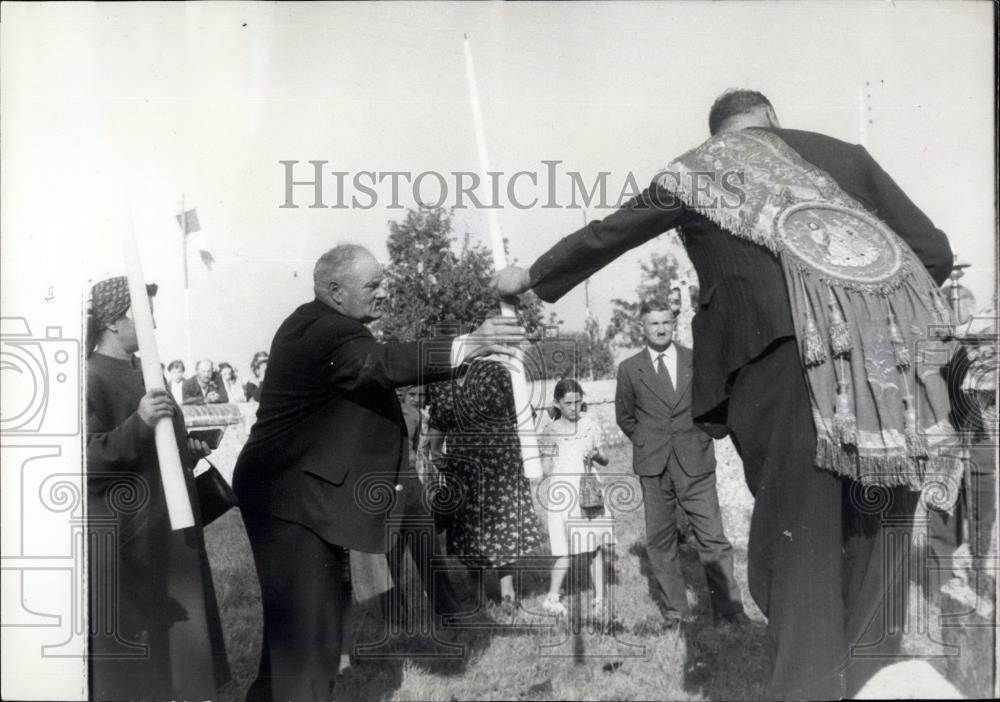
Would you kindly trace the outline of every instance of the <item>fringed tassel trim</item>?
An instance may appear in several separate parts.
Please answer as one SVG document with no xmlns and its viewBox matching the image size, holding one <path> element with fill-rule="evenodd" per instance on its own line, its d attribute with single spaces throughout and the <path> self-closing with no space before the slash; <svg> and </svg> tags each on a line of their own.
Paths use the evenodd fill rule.
<svg viewBox="0 0 1000 702">
<path fill-rule="evenodd" d="M 816 323 L 811 312 L 808 312 L 805 333 L 802 341 L 803 347 L 803 357 L 804 361 L 807 366 L 819 365 L 826 360 L 826 351 Z"/>
<path fill-rule="evenodd" d="M 879 485 L 885 487 L 905 487 L 915 491 L 924 491 L 926 499 L 932 502 L 935 508 L 945 510 L 953 508 L 958 495 L 962 472 L 961 461 L 953 456 L 936 455 L 921 460 L 903 456 L 876 456 L 862 455 L 853 447 L 846 447 L 831 437 L 818 437 L 815 463 L 819 468 L 856 481 L 864 485 Z"/>
<path fill-rule="evenodd" d="M 852 348 L 849 330 L 841 309 L 834 295 L 832 288 L 828 288 L 828 306 L 830 310 L 830 329 L 831 345 L 834 356 L 843 356 L 849 354 Z"/>
<path fill-rule="evenodd" d="M 856 446 L 858 442 L 858 419 L 854 412 L 854 399 L 851 395 L 851 382 L 844 377 L 843 359 L 839 359 L 836 364 L 838 373 L 841 377 L 837 379 L 837 405 L 834 409 L 833 418 L 833 435 L 835 439 L 846 446 Z"/>
<path fill-rule="evenodd" d="M 904 410 L 904 432 L 906 439 L 908 454 L 916 459 L 929 456 L 929 449 L 925 437 L 920 434 L 917 424 L 916 409 L 913 396 L 907 393 L 904 397 L 905 412 Z"/>
<path fill-rule="evenodd" d="M 901 369 L 905 369 L 909 367 L 910 363 L 910 357 L 909 348 L 898 326 L 896 316 L 892 310 L 890 309 L 887 319 L 889 340 L 892 347 L 897 366 Z"/>
<path fill-rule="evenodd" d="M 715 180 L 708 182 L 706 191 L 695 191 L 687 185 L 694 182 L 694 172 L 681 162 L 687 154 L 670 163 L 657 182 L 660 187 L 670 192 L 687 206 L 734 235 L 764 247 L 777 256 L 781 254 L 780 242 L 757 226 L 756 218 L 748 220 L 746 208 L 727 207 L 725 204 L 732 195 L 715 185 Z"/>
</svg>

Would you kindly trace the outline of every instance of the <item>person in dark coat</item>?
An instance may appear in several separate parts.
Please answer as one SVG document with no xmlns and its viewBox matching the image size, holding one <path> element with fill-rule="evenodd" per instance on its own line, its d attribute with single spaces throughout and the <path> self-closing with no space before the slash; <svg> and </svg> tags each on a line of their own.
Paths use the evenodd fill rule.
<svg viewBox="0 0 1000 702">
<path fill-rule="evenodd" d="M 161 699 L 212 699 L 230 678 L 219 616 L 205 545 L 193 476 L 195 461 L 211 451 L 203 442 L 187 438 L 182 413 L 169 393 L 145 388 L 140 364 L 133 354 L 139 349 L 131 313 L 127 278 L 121 277 L 98 282 L 93 288 L 88 340 L 86 411 L 86 465 L 88 496 L 88 527 L 92 546 L 89 567 L 90 592 L 89 685 L 92 700 Z M 161 482 L 153 428 L 161 417 L 171 417 L 196 525 L 176 532 L 171 529 Z"/>
<path fill-rule="evenodd" d="M 251 368 L 253 379 L 247 382 L 244 391 L 247 401 L 260 402 L 261 389 L 266 372 L 269 356 L 266 351 L 260 351 L 255 353 L 252 359 Z"/>
<path fill-rule="evenodd" d="M 900 549 L 887 557 L 884 520 L 911 518 L 916 505 L 916 493 L 893 489 L 883 505 L 866 504 L 854 482 L 814 466 L 817 439 L 805 375 L 800 362 L 788 291 L 780 258 L 762 246 L 732 233 L 690 208 L 656 182 L 615 213 L 564 238 L 526 269 L 511 267 L 500 272 L 494 281 L 501 295 L 515 295 L 532 288 L 547 303 L 556 300 L 619 255 L 676 227 L 699 278 L 700 294 L 693 329 L 692 415 L 697 424 L 715 438 L 730 435 L 742 459 L 747 483 L 756 500 L 750 530 L 748 577 L 752 596 L 767 617 L 773 663 L 766 696 L 777 699 L 834 699 L 856 691 L 877 667 L 891 660 L 899 643 L 899 628 L 883 632 L 880 616 L 906 613 L 907 578 L 902 574 Z M 826 172 L 840 188 L 888 225 L 913 251 L 938 285 L 949 275 L 953 260 L 948 241 L 863 147 L 813 132 L 781 128 L 769 100 L 756 91 L 728 91 L 715 102 L 708 118 L 712 135 L 748 129 L 763 130 L 777 137 L 810 164 Z"/>
<path fill-rule="evenodd" d="M 633 443 L 633 469 L 640 478 L 644 502 L 647 550 L 659 605 L 669 627 L 689 616 L 685 584 L 680 565 L 677 514 L 685 513 L 706 575 L 714 617 L 735 624 L 744 619 L 740 590 L 733 572 L 733 548 L 724 533 L 715 476 L 716 463 L 712 439 L 693 424 L 691 414 L 691 350 L 672 343 L 675 317 L 667 301 L 652 300 L 644 302 L 639 310 L 647 346 L 619 364 L 615 400 L 617 424 Z"/>
<path fill-rule="evenodd" d="M 264 620 L 264 639 L 258 676 L 246 699 L 307 700 L 330 698 L 339 663 L 345 610 L 349 600 L 343 580 L 348 549 L 385 554 L 399 535 L 388 536 L 390 518 L 421 508 L 421 483 L 408 461 L 408 439 L 395 388 L 446 379 L 464 355 L 504 350 L 484 341 L 493 335 L 524 336 L 515 319 L 487 319 L 472 337 L 444 337 L 408 343 L 379 343 L 365 325 L 381 317 L 387 296 L 382 267 L 364 247 L 345 244 L 331 249 L 318 260 L 313 273 L 316 299 L 297 308 L 278 328 L 272 344 L 256 422 L 235 466 L 234 481 L 261 584 Z M 428 554 L 413 554 L 418 567 L 429 563 Z M 425 583 L 429 590 L 432 581 L 425 572 Z"/>
<path fill-rule="evenodd" d="M 219 374 L 214 368 L 212 361 L 208 359 L 203 359 L 196 364 L 196 374 L 183 382 L 182 387 L 183 404 L 196 404 L 201 405 L 208 404 L 229 403 L 229 398 L 225 386 Z"/>
</svg>

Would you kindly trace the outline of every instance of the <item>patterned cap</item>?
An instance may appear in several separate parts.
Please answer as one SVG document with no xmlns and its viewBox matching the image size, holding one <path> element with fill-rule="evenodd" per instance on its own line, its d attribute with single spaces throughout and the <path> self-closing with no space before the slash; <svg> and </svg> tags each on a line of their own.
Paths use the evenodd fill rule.
<svg viewBox="0 0 1000 702">
<path fill-rule="evenodd" d="M 120 276 L 100 281 L 92 287 L 90 314 L 94 317 L 99 329 L 105 328 L 122 317 L 131 305 L 127 276 Z"/>
</svg>

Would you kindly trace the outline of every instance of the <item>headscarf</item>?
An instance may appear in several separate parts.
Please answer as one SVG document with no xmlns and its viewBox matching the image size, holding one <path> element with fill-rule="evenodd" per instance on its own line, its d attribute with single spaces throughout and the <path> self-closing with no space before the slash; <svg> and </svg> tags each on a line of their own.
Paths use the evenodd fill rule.
<svg viewBox="0 0 1000 702">
<path fill-rule="evenodd" d="M 99 333 L 110 325 L 122 318 L 131 306 L 128 278 L 124 275 L 103 280 L 92 286 L 87 321 L 88 353 L 93 349 Z M 151 297 L 155 296 L 158 288 L 155 284 L 148 284 L 146 293 Z"/>
<path fill-rule="evenodd" d="M 94 318 L 98 331 L 106 328 L 122 317 L 131 305 L 128 283 L 128 278 L 123 275 L 98 282 L 92 287 L 91 294 L 90 315 Z"/>
</svg>

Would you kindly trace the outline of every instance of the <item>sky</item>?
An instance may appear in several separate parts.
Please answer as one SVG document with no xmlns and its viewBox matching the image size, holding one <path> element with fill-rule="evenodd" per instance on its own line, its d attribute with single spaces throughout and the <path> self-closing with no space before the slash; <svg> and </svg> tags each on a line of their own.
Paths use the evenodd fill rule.
<svg viewBox="0 0 1000 702">
<path fill-rule="evenodd" d="M 841 2 L 783 3 L 676 2 L 563 4 L 437 3 L 308 4 L 274 3 L 3 5 L 1 112 L 3 314 L 29 317 L 33 331 L 58 323 L 68 335 L 79 331 L 80 301 L 89 281 L 123 272 L 122 237 L 135 233 L 147 280 L 159 283 L 156 311 L 161 358 L 228 360 L 247 373 L 251 354 L 268 346 L 276 328 L 295 306 L 311 299 L 311 265 L 324 250 L 341 241 L 361 243 L 386 260 L 387 221 L 401 219 L 416 199 L 404 183 L 394 208 L 388 180 L 376 187 L 376 203 L 351 185 L 361 172 L 441 173 L 450 184 L 446 206 L 455 204 L 454 172 L 480 169 L 463 53 L 463 33 L 471 38 L 491 168 L 504 174 L 498 222 L 514 258 L 525 265 L 589 219 L 606 217 L 610 208 L 572 206 L 572 171 L 589 187 L 605 171 L 611 205 L 632 176 L 641 188 L 664 164 L 707 138 L 707 110 L 717 95 L 729 87 L 758 88 L 770 97 L 783 124 L 863 144 L 948 236 L 960 261 L 971 264 L 963 280 L 983 303 L 994 293 L 996 236 L 992 8 L 989 2 Z M 607 324 L 613 298 L 634 296 L 641 259 L 673 247 L 663 235 L 592 276 L 588 291 L 593 312 Z M 280 207 L 285 201 L 285 161 L 297 161 L 295 179 L 311 178 L 310 160 L 325 161 L 324 204 L 338 200 L 332 171 L 345 172 L 345 200 L 357 195 L 361 206 L 312 208 L 310 186 L 294 187 L 295 208 Z M 486 209 L 455 210 L 456 235 L 490 246 Z M 197 209 L 202 231 L 189 237 L 189 288 L 184 293 L 182 233 L 175 218 L 183 206 Z M 551 307 L 570 329 L 581 328 L 586 312 L 583 285 Z M 513 194 L 537 205 L 519 209 L 506 200 L 506 182 L 518 171 L 537 173 L 538 188 L 522 176 Z M 436 198 L 436 177 L 426 176 L 420 191 L 425 199 Z M 216 265 L 206 269 L 196 251 L 210 249 Z M 557 207 L 545 208 L 551 182 Z"/>
</svg>

